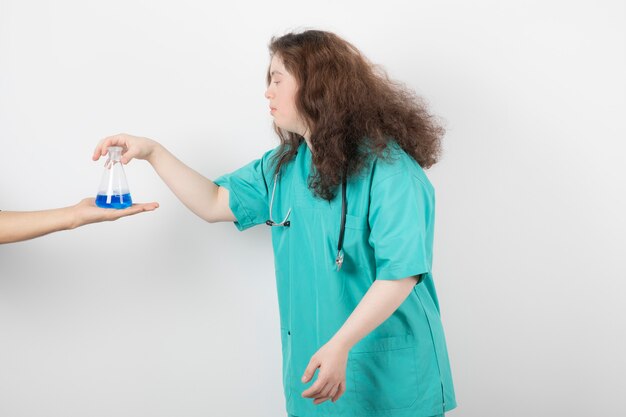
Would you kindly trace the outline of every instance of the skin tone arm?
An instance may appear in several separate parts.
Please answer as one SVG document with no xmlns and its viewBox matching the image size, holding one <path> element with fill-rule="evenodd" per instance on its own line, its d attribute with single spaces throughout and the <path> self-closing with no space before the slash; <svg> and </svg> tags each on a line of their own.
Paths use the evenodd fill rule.
<svg viewBox="0 0 626 417">
<path fill-rule="evenodd" d="M 62 208 L 39 211 L 25 212 L 18 212 L 4 211 L 0 212 L 0 244 L 21 241 L 45 235 L 54 232 L 72 229 L 87 224 L 105 221 L 112 221 L 127 216 L 147 211 L 152 211 L 158 208 L 158 203 L 135 204 L 128 208 L 120 210 L 99 208 L 95 204 L 95 198 L 87 198 L 73 206 Z"/>
<path fill-rule="evenodd" d="M 317 381 L 301 394 L 306 398 L 313 398 L 316 405 L 329 400 L 336 402 L 345 391 L 347 358 L 349 350 L 359 341 L 391 316 L 408 296 L 417 282 L 417 277 L 410 277 L 398 280 L 376 280 L 343 325 L 332 338 L 313 355 L 302 377 L 302 383 L 310 382 L 319 367 Z"/>
<path fill-rule="evenodd" d="M 120 134 L 103 139 L 96 148 L 92 157 L 94 161 L 105 155 L 109 146 L 123 146 L 122 163 L 127 164 L 134 158 L 146 160 L 152 165 L 156 172 L 182 203 L 198 216 L 209 222 L 237 221 L 229 206 L 229 193 L 227 189 L 220 187 L 183 163 L 161 145 L 151 139 L 124 134 Z"/>
</svg>

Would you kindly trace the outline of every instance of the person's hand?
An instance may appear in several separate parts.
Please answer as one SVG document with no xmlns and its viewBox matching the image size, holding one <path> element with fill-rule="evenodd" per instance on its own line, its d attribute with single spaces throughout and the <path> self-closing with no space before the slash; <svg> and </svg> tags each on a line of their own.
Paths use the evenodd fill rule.
<svg viewBox="0 0 626 417">
<path fill-rule="evenodd" d="M 119 135 L 110 136 L 101 140 L 96 147 L 93 154 L 92 158 L 95 162 L 102 156 L 107 154 L 109 146 L 120 146 L 123 148 L 121 160 L 122 164 L 127 164 L 134 158 L 138 159 L 149 160 L 153 152 L 158 145 L 156 141 L 147 138 L 134 136 L 126 134 L 117 134 Z"/>
<path fill-rule="evenodd" d="M 303 383 L 310 382 L 319 367 L 317 379 L 313 385 L 303 392 L 302 396 L 306 398 L 314 398 L 314 404 L 318 405 L 328 400 L 335 402 L 342 396 L 346 389 L 346 371 L 348 355 L 348 349 L 330 342 L 320 348 L 312 357 L 306 369 L 302 378 Z"/>
<path fill-rule="evenodd" d="M 107 209 L 96 206 L 94 198 L 86 198 L 75 205 L 68 208 L 70 210 L 74 219 L 74 227 L 105 221 L 113 221 L 123 217 L 132 215 L 148 211 L 152 211 L 159 207 L 159 204 L 155 202 L 134 204 L 132 206 L 125 209 Z"/>
</svg>

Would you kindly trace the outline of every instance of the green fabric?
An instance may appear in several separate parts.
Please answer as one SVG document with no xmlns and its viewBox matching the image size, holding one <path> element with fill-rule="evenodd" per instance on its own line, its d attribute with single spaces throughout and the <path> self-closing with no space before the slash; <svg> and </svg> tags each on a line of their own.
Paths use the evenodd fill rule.
<svg viewBox="0 0 626 417">
<path fill-rule="evenodd" d="M 331 202 L 315 197 L 307 185 L 312 165 L 311 151 L 303 141 L 295 158 L 283 168 L 276 185 L 272 213 L 274 222 L 282 221 L 290 208 L 290 227 L 271 227 L 279 305 L 283 360 L 283 380 L 287 412 L 297 416 L 346 416 L 429 417 L 453 409 L 456 404 L 446 345 L 432 273 L 432 249 L 434 230 L 434 189 L 420 166 L 394 142 L 387 147 L 388 160 L 372 156 L 365 171 L 356 178 L 350 178 L 347 185 L 347 212 L 344 245 L 345 258 L 342 270 L 336 271 L 335 262 L 341 215 L 341 192 Z M 302 398 L 301 393 L 313 383 L 303 384 L 300 379 L 312 355 L 335 334 L 355 308 L 375 279 L 393 280 L 421 275 L 421 281 L 393 315 L 353 347 L 349 355 L 346 377 L 347 390 L 339 401 L 314 405 L 312 399 Z M 230 207 L 237 219 L 235 224 L 241 231 L 270 219 L 269 209 L 274 183 L 274 173 L 271 158 L 278 148 L 265 153 L 262 158 L 214 181 L 230 191 Z"/>
</svg>

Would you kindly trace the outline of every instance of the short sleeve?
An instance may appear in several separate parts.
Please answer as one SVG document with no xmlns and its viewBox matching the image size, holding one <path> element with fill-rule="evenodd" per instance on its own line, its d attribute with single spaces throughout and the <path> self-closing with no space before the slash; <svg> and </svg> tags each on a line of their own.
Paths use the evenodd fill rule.
<svg viewBox="0 0 626 417">
<path fill-rule="evenodd" d="M 268 218 L 268 184 L 271 181 L 269 169 L 270 157 L 274 151 L 267 151 L 262 158 L 255 160 L 231 173 L 223 175 L 213 181 L 214 183 L 229 190 L 229 206 L 234 215 L 237 220 L 233 223 L 241 231 L 245 230 L 253 226 L 264 223 Z"/>
<path fill-rule="evenodd" d="M 431 273 L 434 212 L 434 192 L 432 186 L 410 170 L 398 171 L 376 183 L 372 184 L 370 191 L 370 204 L 368 218 L 370 229 L 369 243 L 374 250 L 376 269 L 376 279 L 393 280 Z"/>
</svg>

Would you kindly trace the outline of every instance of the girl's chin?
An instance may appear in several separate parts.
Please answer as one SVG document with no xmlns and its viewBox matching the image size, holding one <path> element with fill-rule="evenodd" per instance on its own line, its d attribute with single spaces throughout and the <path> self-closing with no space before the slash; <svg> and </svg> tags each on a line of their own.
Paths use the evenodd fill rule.
<svg viewBox="0 0 626 417">
<path fill-rule="evenodd" d="M 277 122 L 276 118 L 274 118 L 274 120 L 273 124 L 278 128 L 287 133 L 292 133 L 300 135 L 301 134 L 297 132 L 292 128 L 286 127 Z"/>
</svg>

